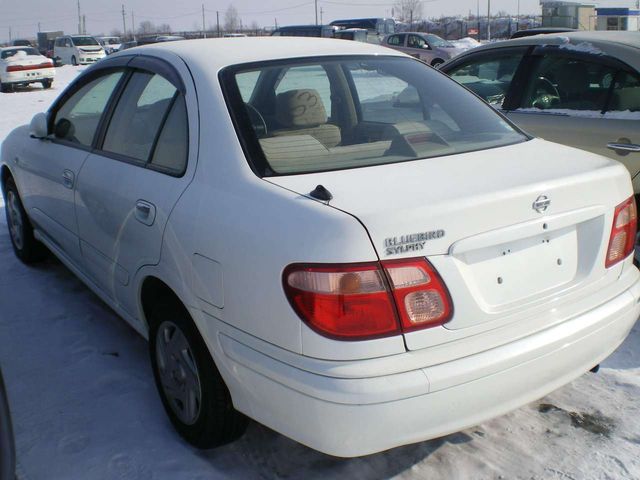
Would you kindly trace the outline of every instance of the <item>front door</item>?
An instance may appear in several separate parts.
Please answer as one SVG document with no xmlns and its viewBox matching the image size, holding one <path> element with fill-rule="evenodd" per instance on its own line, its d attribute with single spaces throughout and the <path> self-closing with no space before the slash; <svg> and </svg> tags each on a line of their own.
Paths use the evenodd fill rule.
<svg viewBox="0 0 640 480">
<path fill-rule="evenodd" d="M 16 159 L 23 172 L 25 189 L 22 193 L 29 215 L 39 229 L 73 262 L 78 263 L 80 258 L 78 231 L 75 213 L 74 197 L 78 174 L 88 155 L 103 111 L 118 82 L 122 76 L 122 72 L 112 72 L 100 76 L 82 85 L 72 94 L 65 97 L 59 104 L 55 105 L 50 114 L 53 132 L 46 139 L 29 139 L 21 155 Z"/>
</svg>

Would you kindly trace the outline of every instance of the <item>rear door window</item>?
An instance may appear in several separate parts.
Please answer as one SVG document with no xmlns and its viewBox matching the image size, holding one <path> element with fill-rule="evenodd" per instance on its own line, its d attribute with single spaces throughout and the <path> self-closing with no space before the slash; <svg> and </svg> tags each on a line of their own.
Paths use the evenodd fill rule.
<svg viewBox="0 0 640 480">
<path fill-rule="evenodd" d="M 616 77 L 611 94 L 611 98 L 607 109 L 606 116 L 617 116 L 623 118 L 627 115 L 633 119 L 640 119 L 640 76 L 633 73 L 620 71 Z"/>
<path fill-rule="evenodd" d="M 453 67 L 446 72 L 455 80 L 468 88 L 492 105 L 498 107 L 502 107 L 514 77 L 528 48 L 514 50 L 512 49 L 502 52 L 493 52 L 475 57 Z"/>
<path fill-rule="evenodd" d="M 111 118 L 105 137 L 102 149 L 107 152 L 113 153 L 143 162 L 148 161 L 157 136 L 177 93 L 177 89 L 168 81 L 161 76 L 151 73 L 138 71 L 133 74 Z"/>
</svg>

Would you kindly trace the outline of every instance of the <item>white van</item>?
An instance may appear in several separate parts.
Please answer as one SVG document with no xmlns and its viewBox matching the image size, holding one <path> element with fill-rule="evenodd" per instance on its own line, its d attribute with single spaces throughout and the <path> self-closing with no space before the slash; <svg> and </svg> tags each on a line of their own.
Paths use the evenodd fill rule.
<svg viewBox="0 0 640 480">
<path fill-rule="evenodd" d="M 71 35 L 56 38 L 54 46 L 54 58 L 61 64 L 69 64 L 74 65 L 94 63 L 106 56 L 105 50 L 94 37 L 85 35 Z"/>
</svg>

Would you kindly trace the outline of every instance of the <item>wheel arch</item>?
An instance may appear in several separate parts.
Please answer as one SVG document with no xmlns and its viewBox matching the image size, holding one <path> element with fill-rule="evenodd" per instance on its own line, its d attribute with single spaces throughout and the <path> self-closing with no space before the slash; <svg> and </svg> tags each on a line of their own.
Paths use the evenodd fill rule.
<svg viewBox="0 0 640 480">
<path fill-rule="evenodd" d="M 2 192 L 3 196 L 5 193 L 5 187 L 6 183 L 9 178 L 14 178 L 13 174 L 7 165 L 3 164 L 0 169 L 0 185 Z"/>
</svg>

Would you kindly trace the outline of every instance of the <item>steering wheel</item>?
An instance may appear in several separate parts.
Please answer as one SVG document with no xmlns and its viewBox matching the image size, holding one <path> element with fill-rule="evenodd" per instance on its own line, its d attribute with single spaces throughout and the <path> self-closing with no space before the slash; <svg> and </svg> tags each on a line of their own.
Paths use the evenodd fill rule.
<svg viewBox="0 0 640 480">
<path fill-rule="evenodd" d="M 536 79 L 536 83 L 535 87 L 536 97 L 532 102 L 532 107 L 542 109 L 547 109 L 561 102 L 561 96 L 557 88 L 550 80 L 541 76 Z M 544 90 L 541 93 L 540 90 Z"/>
<path fill-rule="evenodd" d="M 251 124 L 259 138 L 264 137 L 268 135 L 268 131 L 267 124 L 264 118 L 260 112 L 254 106 L 249 103 L 245 103 L 250 120 Z"/>
</svg>

